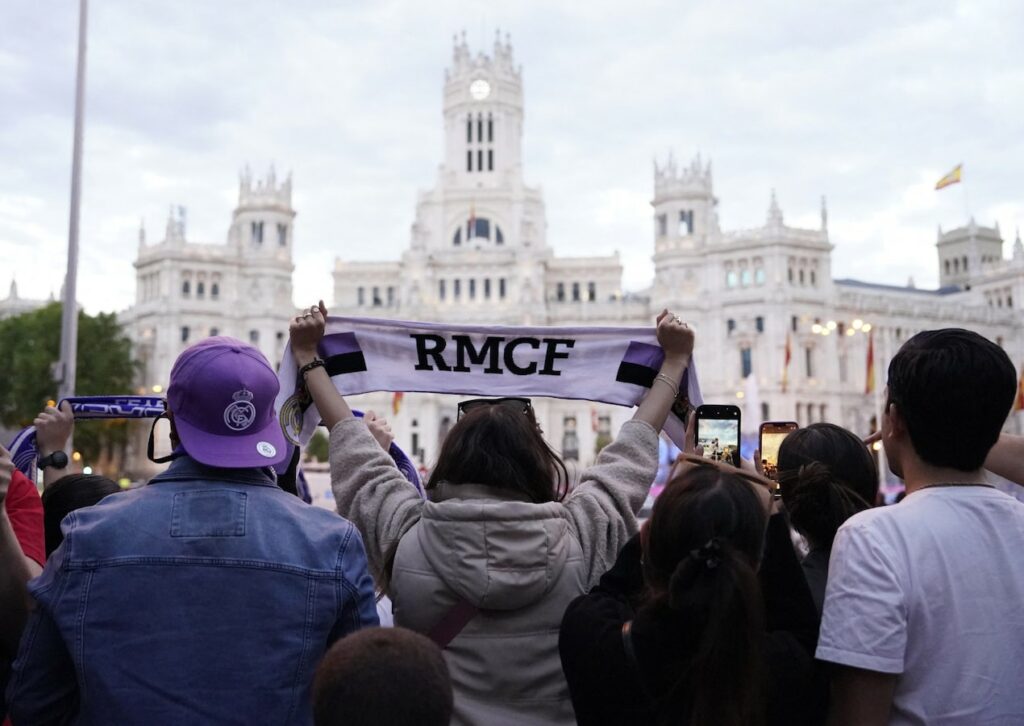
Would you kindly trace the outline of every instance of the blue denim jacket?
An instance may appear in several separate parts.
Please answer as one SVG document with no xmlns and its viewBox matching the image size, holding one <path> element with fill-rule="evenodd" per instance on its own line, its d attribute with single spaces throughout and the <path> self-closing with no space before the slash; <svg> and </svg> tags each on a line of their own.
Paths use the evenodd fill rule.
<svg viewBox="0 0 1024 726">
<path fill-rule="evenodd" d="M 310 690 L 313 673 L 327 647 L 339 637 L 378 621 L 363 543 L 353 524 L 331 512 L 313 507 L 278 488 L 269 469 L 212 469 L 184 456 L 140 490 L 112 495 L 96 506 L 72 512 L 62 524 L 66 539 L 28 589 L 38 605 L 26 628 L 9 686 L 7 701 L 13 723 L 40 726 L 53 723 L 100 724 L 312 724 Z"/>
</svg>

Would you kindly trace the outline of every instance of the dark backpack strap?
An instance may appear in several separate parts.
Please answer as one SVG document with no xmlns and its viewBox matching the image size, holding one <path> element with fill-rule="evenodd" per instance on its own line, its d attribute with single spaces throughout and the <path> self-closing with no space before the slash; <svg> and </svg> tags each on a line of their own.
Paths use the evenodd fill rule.
<svg viewBox="0 0 1024 726">
<path fill-rule="evenodd" d="M 430 631 L 427 635 L 432 640 L 443 650 L 449 645 L 472 619 L 479 613 L 479 609 L 468 602 L 460 599 L 457 603 L 448 610 L 441 619 Z"/>
</svg>

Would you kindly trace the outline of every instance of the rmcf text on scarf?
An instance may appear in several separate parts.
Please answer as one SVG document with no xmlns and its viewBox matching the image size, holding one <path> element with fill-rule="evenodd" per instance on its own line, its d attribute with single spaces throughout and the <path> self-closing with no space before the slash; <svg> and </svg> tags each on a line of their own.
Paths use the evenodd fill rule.
<svg viewBox="0 0 1024 726">
<path fill-rule="evenodd" d="M 470 372 L 473 365 L 484 367 L 481 372 L 489 374 L 503 374 L 506 370 L 513 375 L 524 376 L 531 375 L 560 376 L 562 372 L 555 369 L 555 361 L 570 358 L 568 350 L 574 347 L 575 341 L 571 339 L 518 337 L 507 340 L 499 336 L 487 336 L 479 348 L 475 347 L 469 335 L 452 334 L 450 342 L 454 344 L 454 366 L 443 355 L 447 347 L 450 356 L 449 340 L 440 335 L 424 333 L 413 333 L 409 336 L 416 340 L 417 359 L 416 370 L 432 370 L 456 372 Z M 544 348 L 543 364 L 538 370 L 538 361 L 531 361 L 523 365 L 515 359 L 516 350 L 522 347 L 537 350 Z"/>
</svg>

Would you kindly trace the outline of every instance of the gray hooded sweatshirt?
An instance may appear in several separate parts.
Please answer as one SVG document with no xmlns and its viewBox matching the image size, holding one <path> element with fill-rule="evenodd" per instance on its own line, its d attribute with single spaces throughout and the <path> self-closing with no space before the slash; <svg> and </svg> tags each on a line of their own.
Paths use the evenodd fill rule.
<svg viewBox="0 0 1024 726">
<path fill-rule="evenodd" d="M 605 448 L 564 502 L 533 504 L 505 490 L 470 484 L 441 486 L 424 502 L 357 418 L 340 421 L 331 431 L 330 457 L 332 485 L 340 514 L 353 522 L 361 533 L 373 571 L 379 571 L 392 544 L 399 541 L 390 586 L 396 624 L 426 634 L 462 599 L 480 610 L 444 650 L 455 693 L 454 725 L 503 726 L 507 724 L 575 724 L 575 719 L 558 652 L 559 625 L 569 601 L 588 591 L 614 562 L 619 550 L 637 530 L 636 515 L 657 472 L 658 432 L 644 421 L 627 421 L 615 441 Z"/>
</svg>

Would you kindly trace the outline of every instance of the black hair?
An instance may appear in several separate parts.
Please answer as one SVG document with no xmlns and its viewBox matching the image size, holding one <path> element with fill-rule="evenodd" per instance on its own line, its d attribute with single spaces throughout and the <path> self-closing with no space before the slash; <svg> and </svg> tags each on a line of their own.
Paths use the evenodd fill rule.
<svg viewBox="0 0 1024 726">
<path fill-rule="evenodd" d="M 389 628 L 369 627 L 340 639 L 326 653 L 317 670 L 312 689 L 314 720 L 316 726 L 447 726 L 453 712 L 453 692 L 447 667 L 439 647 L 425 636 L 400 627 Z"/>
<path fill-rule="evenodd" d="M 812 546 L 829 549 L 840 526 L 851 516 L 874 505 L 879 488 L 877 470 L 874 456 L 857 436 L 845 429 L 830 423 L 816 423 L 791 433 L 783 440 L 778 453 L 778 470 L 781 495 L 793 526 L 810 540 Z"/>
<path fill-rule="evenodd" d="M 741 477 L 710 467 L 696 467 L 671 480 L 655 503 L 644 545 L 644 573 L 649 592 L 648 605 L 670 614 L 684 659 L 678 671 L 672 674 L 670 691 L 657 703 L 658 723 L 683 723 L 691 725 L 745 726 L 762 723 L 765 715 L 764 628 L 763 602 L 756 572 L 762 555 L 767 519 L 766 509 L 749 482 Z"/>
<path fill-rule="evenodd" d="M 917 456 L 927 464 L 969 472 L 980 469 L 990 449 L 996 442 L 1011 408 L 1017 388 L 1016 372 L 1007 354 L 1001 347 L 972 331 L 951 328 L 918 333 L 905 343 L 890 362 L 888 370 L 888 390 L 886 408 L 895 405 L 906 425 L 909 437 Z"/>
<path fill-rule="evenodd" d="M 44 511 L 44 525 L 46 552 L 48 558 L 63 541 L 63 534 L 60 527 L 61 522 L 66 515 L 75 510 L 94 505 L 107 496 L 123 491 L 118 485 L 108 478 L 97 475 L 69 474 L 61 478 L 45 489 L 42 495 L 42 503 Z"/>
</svg>

